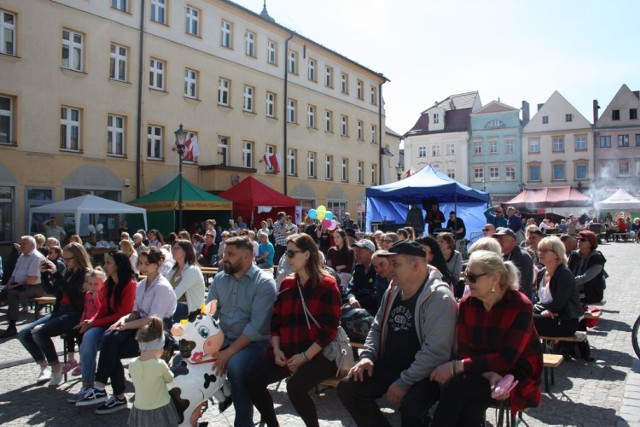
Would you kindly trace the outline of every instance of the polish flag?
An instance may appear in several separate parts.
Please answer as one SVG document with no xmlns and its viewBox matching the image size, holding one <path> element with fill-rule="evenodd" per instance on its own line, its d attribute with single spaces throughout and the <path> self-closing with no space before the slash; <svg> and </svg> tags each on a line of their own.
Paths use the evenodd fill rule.
<svg viewBox="0 0 640 427">
<path fill-rule="evenodd" d="M 189 137 L 185 142 L 185 150 L 183 156 L 183 161 L 188 162 L 196 162 L 199 155 L 199 150 L 197 138 L 197 135 L 193 133 L 189 133 Z"/>
<path fill-rule="evenodd" d="M 270 155 L 267 153 L 266 152 L 263 158 L 263 159 L 266 165 L 268 171 L 270 171 L 272 169 L 272 165 Z"/>
<path fill-rule="evenodd" d="M 416 172 L 415 167 L 414 169 L 413 167 L 408 170 L 407 171 L 405 175 L 407 176 L 405 177 L 410 177 L 410 176 L 415 174 Z"/>
<path fill-rule="evenodd" d="M 277 174 L 280 172 L 280 168 L 279 164 L 281 163 L 281 158 L 280 154 L 273 154 L 270 156 L 270 160 L 271 168 L 272 166 L 274 172 Z"/>
</svg>

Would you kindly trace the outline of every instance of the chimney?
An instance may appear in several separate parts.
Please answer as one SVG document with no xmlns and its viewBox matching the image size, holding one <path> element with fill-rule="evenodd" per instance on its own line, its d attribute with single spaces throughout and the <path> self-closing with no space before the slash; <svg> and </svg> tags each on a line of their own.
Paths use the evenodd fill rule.
<svg viewBox="0 0 640 427">
<path fill-rule="evenodd" d="M 598 115 L 598 111 L 600 108 L 598 101 L 599 100 L 594 99 L 593 102 L 593 124 L 595 125 L 598 119 L 599 113 Z"/>
<path fill-rule="evenodd" d="M 522 126 L 526 126 L 530 120 L 530 107 L 528 102 L 523 100 L 522 103 L 522 109 L 521 107 L 522 113 Z"/>
<path fill-rule="evenodd" d="M 538 104 L 537 105 L 537 111 L 541 111 L 540 110 L 544 105 L 544 103 L 540 103 Z"/>
</svg>

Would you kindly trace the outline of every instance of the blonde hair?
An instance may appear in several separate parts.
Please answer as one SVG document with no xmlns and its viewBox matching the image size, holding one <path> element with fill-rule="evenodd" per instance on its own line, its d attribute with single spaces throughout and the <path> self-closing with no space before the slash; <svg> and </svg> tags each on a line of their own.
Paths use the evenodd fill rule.
<svg viewBox="0 0 640 427">
<path fill-rule="evenodd" d="M 85 276 L 85 281 L 82 289 L 86 292 L 90 292 L 91 290 L 89 286 L 89 279 L 93 278 L 97 278 L 103 282 L 105 282 L 107 278 L 106 274 L 102 268 L 99 265 L 98 267 L 88 270 Z"/>
<path fill-rule="evenodd" d="M 133 254 L 135 250 L 133 246 L 129 240 L 123 240 L 119 242 L 121 250 L 128 256 L 132 255 Z"/>
<path fill-rule="evenodd" d="M 46 239 L 44 235 L 40 234 L 36 234 L 32 237 L 34 237 L 37 247 L 40 247 L 45 245 Z"/>
<path fill-rule="evenodd" d="M 468 265 L 478 264 L 483 273 L 490 275 L 498 272 L 500 276 L 499 286 L 501 290 L 505 290 L 510 289 L 515 290 L 519 290 L 519 272 L 516 266 L 510 261 L 504 262 L 501 255 L 494 252 L 483 250 L 478 250 L 471 254 Z"/>
<path fill-rule="evenodd" d="M 498 241 L 494 238 L 490 237 L 483 237 L 474 242 L 469 249 L 468 253 L 470 254 L 476 251 L 481 250 L 489 251 L 494 252 L 502 256 L 502 250 L 501 246 Z"/>
<path fill-rule="evenodd" d="M 565 255 L 566 249 L 564 244 L 560 238 L 556 236 L 549 236 L 543 238 L 538 245 L 538 253 L 542 249 L 549 250 L 554 253 L 558 256 L 557 265 L 567 265 L 566 253 Z"/>
</svg>

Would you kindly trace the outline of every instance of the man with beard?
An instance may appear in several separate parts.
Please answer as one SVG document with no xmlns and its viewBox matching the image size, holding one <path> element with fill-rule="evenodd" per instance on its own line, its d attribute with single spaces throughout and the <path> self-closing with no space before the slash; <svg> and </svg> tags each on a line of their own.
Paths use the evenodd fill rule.
<svg viewBox="0 0 640 427">
<path fill-rule="evenodd" d="M 225 341 L 215 363 L 215 375 L 222 375 L 226 373 L 231 385 L 232 397 L 236 415 L 234 426 L 253 426 L 253 407 L 245 383 L 246 376 L 249 366 L 266 352 L 270 337 L 270 324 L 273 306 L 276 299 L 276 286 L 272 275 L 264 272 L 253 263 L 253 244 L 247 236 L 228 238 L 225 243 L 224 255 L 221 267 L 225 270 L 215 275 L 206 302 L 217 301 L 217 314 L 220 327 L 224 334 Z"/>
</svg>

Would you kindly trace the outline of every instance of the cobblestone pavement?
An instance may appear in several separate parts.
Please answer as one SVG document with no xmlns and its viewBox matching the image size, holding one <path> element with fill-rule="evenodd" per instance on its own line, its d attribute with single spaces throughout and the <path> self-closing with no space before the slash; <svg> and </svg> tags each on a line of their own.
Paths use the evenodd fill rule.
<svg viewBox="0 0 640 427">
<path fill-rule="evenodd" d="M 529 410 L 524 416 L 524 426 L 564 425 L 577 426 L 640 426 L 640 365 L 632 350 L 630 335 L 631 328 L 640 311 L 640 245 L 629 243 L 611 243 L 599 247 L 608 260 L 606 268 L 610 275 L 605 293 L 606 304 L 603 308 L 603 315 L 596 328 L 588 331 L 594 362 L 566 361 L 556 370 L 556 383 L 549 394 L 544 393 L 539 407 Z M 35 364 L 28 361 L 28 354 L 16 339 L 0 342 L 0 423 L 5 426 L 41 425 L 90 426 L 126 426 L 128 410 L 105 416 L 93 415 L 93 408 L 77 408 L 65 402 L 67 395 L 80 387 L 77 377 L 69 377 L 69 381 L 57 388 L 33 385 L 39 370 Z M 335 390 L 330 389 L 314 396 L 322 426 L 356 426 L 337 399 Z M 277 390 L 273 385 L 272 392 L 280 424 L 284 426 L 303 426 L 302 422 L 291 406 L 286 395 L 286 385 L 284 381 Z M 217 426 L 233 426 L 233 407 L 222 414 L 212 406 L 202 418 Z M 393 425 L 399 425 L 399 416 L 381 399 Z M 491 424 L 495 421 L 494 410 L 488 410 L 487 419 Z M 5 325 L 4 318 L 6 307 L 0 310 L 0 324 Z M 129 383 L 127 397 L 133 396 L 133 386 Z M 22 319 L 32 321 L 33 315 L 25 315 Z M 56 339 L 56 344 L 61 351 L 61 340 Z M 257 423 L 259 419 L 257 412 L 253 418 Z"/>
</svg>

